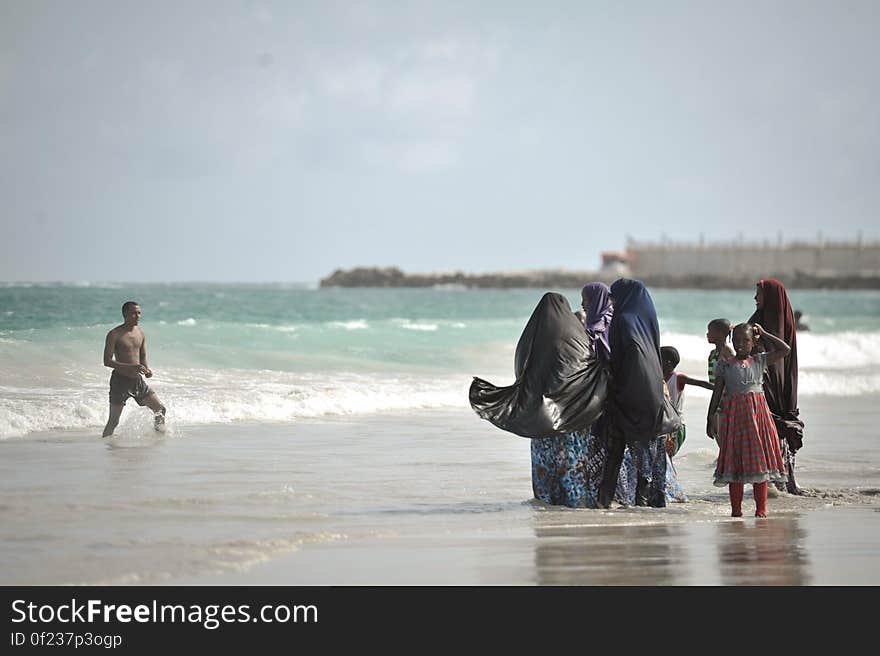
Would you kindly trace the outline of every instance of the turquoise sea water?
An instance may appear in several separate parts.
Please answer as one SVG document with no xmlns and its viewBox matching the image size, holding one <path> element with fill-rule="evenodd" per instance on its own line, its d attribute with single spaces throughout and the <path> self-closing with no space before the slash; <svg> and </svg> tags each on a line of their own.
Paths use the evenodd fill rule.
<svg viewBox="0 0 880 656">
<path fill-rule="evenodd" d="M 105 420 L 108 371 L 100 365 L 105 332 L 121 321 L 120 305 L 129 298 L 141 302 L 150 364 L 157 376 L 150 382 L 176 416 L 192 423 L 237 421 L 289 421 L 325 415 L 466 406 L 466 390 L 474 374 L 505 384 L 512 381 L 512 353 L 521 331 L 543 290 L 318 289 L 294 285 L 217 285 L 195 284 L 151 285 L 7 285 L 0 288 L 0 437 L 12 437 L 39 430 L 100 425 Z M 858 395 L 879 392 L 880 292 L 790 291 L 793 306 L 803 311 L 812 331 L 798 335 L 802 394 Z M 700 376 L 709 347 L 705 339 L 706 321 L 718 317 L 744 321 L 754 309 L 753 290 L 705 291 L 652 289 L 665 344 L 675 345 L 683 355 L 680 370 Z M 566 295 L 575 310 L 579 307 L 579 290 L 556 290 Z"/>
<path fill-rule="evenodd" d="M 0 584 L 60 584 L 216 583 L 225 574 L 235 583 L 310 584 L 357 583 L 768 583 L 851 582 L 877 566 L 871 549 L 880 470 L 875 422 L 879 396 L 880 293 L 790 292 L 814 330 L 799 334 L 801 414 L 806 424 L 805 446 L 798 455 L 799 480 L 812 496 L 773 498 L 769 523 L 730 519 L 726 492 L 711 484 L 716 447 L 702 432 L 709 392 L 689 386 L 684 406 L 689 436 L 675 460 L 676 474 L 690 501 L 662 510 L 639 508 L 586 511 L 546 507 L 532 500 L 529 441 L 494 428 L 470 411 L 466 392 L 474 374 L 501 384 L 511 383 L 514 346 L 542 290 L 323 290 L 292 286 L 178 285 L 9 286 L 0 291 Z M 99 438 L 107 413 L 108 370 L 100 364 L 105 334 L 121 320 L 120 305 L 129 298 L 141 302 L 152 377 L 149 381 L 169 410 L 169 433 L 155 434 L 149 413 L 129 401 L 113 440 Z M 664 343 L 680 348 L 684 373 L 705 375 L 705 322 L 717 316 L 743 320 L 753 311 L 752 290 L 718 292 L 655 290 Z M 843 514 L 820 532 L 806 511 L 858 505 L 860 514 Z M 576 306 L 578 290 L 562 290 Z M 268 579 L 250 573 L 265 565 Z"/>
</svg>

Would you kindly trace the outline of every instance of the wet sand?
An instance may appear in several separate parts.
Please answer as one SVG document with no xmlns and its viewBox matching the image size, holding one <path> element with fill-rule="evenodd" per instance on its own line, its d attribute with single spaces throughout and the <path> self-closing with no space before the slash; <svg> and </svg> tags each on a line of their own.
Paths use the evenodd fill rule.
<svg viewBox="0 0 880 656">
<path fill-rule="evenodd" d="M 692 429 L 675 463 L 689 502 L 662 509 L 573 510 L 546 506 L 531 498 L 529 442 L 498 430 L 466 410 L 371 415 L 289 424 L 171 425 L 171 434 L 158 437 L 148 425 L 106 441 L 89 431 L 51 432 L 0 442 L 0 584 L 345 585 L 588 585 L 773 585 L 880 584 L 880 446 L 875 425 L 877 398 L 808 398 L 801 407 L 809 431 L 798 461 L 799 481 L 810 492 L 805 498 L 781 494 L 769 500 L 770 518 L 760 520 L 750 516 L 751 494 L 746 492 L 744 519 L 730 518 L 726 489 L 711 486 L 714 442 Z M 701 427 L 707 401 L 694 394 L 686 403 L 687 424 Z"/>
<path fill-rule="evenodd" d="M 652 523 L 623 523 L 610 525 L 591 523 L 584 512 L 538 514 L 530 526 L 485 531 L 476 525 L 469 530 L 400 537 L 391 542 L 385 539 L 342 542 L 307 548 L 258 566 L 245 573 L 195 578 L 185 581 L 189 584 L 236 585 L 687 585 L 880 585 L 880 559 L 876 556 L 880 538 L 880 509 L 868 507 L 825 508 L 805 513 L 779 514 L 761 521 L 754 518 Z"/>
<path fill-rule="evenodd" d="M 445 523 L 434 527 L 419 517 L 411 526 L 398 528 L 394 536 L 309 545 L 244 572 L 187 579 L 187 584 L 347 585 L 879 585 L 880 579 L 880 442 L 874 428 L 875 405 L 868 399 L 817 397 L 807 399 L 803 415 L 808 424 L 807 449 L 800 456 L 798 473 L 808 496 L 800 497 L 776 492 L 769 501 L 771 516 L 765 519 L 751 517 L 752 494 L 747 485 L 743 518 L 730 518 L 726 489 L 710 485 L 714 448 L 708 438 L 692 428 L 677 467 L 690 502 L 661 510 L 617 507 L 607 511 L 549 507 L 535 500 L 527 501 L 515 521 L 505 522 L 482 515 L 457 517 L 454 526 Z M 707 399 L 691 398 L 685 414 L 690 426 L 701 426 Z"/>
</svg>

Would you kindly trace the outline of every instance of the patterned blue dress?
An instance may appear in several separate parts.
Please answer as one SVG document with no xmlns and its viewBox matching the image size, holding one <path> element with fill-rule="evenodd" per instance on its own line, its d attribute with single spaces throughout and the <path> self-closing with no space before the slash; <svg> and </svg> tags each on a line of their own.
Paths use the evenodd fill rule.
<svg viewBox="0 0 880 656">
<path fill-rule="evenodd" d="M 626 447 L 615 493 L 615 499 L 621 504 L 631 506 L 636 504 L 636 490 L 639 470 L 648 482 L 647 498 L 665 497 L 665 503 L 682 503 L 688 501 L 673 471 L 670 459 L 664 447 L 665 437 L 646 444 L 640 444 Z"/>
<path fill-rule="evenodd" d="M 552 505 L 564 505 L 571 508 L 596 508 L 598 491 L 605 459 L 605 451 L 599 440 L 586 432 L 565 435 L 531 439 L 532 485 L 535 498 Z"/>
<path fill-rule="evenodd" d="M 531 439 L 532 485 L 535 498 L 550 505 L 562 505 L 572 508 L 597 508 L 598 493 L 607 456 L 607 450 L 602 439 L 587 432 Z M 627 447 L 617 484 L 615 498 L 619 504 L 635 505 L 637 475 L 640 470 L 644 478 L 649 481 L 649 494 L 664 495 L 666 502 L 684 502 L 686 499 L 668 461 L 662 438 L 643 446 Z"/>
</svg>

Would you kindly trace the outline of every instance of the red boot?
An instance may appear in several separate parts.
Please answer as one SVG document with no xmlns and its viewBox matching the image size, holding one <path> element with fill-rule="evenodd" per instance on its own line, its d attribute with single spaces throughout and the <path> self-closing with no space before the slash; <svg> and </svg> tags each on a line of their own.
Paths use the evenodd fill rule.
<svg viewBox="0 0 880 656">
<path fill-rule="evenodd" d="M 768 482 L 764 482 L 762 483 L 753 483 L 753 492 L 756 505 L 756 510 L 755 517 L 767 517 Z"/>
<path fill-rule="evenodd" d="M 742 503 L 744 491 L 744 485 L 741 483 L 729 483 L 729 493 L 732 512 L 731 516 L 736 517 L 742 517 Z"/>
</svg>

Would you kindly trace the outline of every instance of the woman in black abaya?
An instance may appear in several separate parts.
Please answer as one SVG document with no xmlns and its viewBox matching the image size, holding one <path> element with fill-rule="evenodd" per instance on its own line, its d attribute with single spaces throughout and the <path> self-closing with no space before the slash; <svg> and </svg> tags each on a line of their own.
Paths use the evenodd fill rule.
<svg viewBox="0 0 880 656">
<path fill-rule="evenodd" d="M 533 493 L 537 499 L 550 504 L 577 507 L 595 508 L 606 453 L 598 441 L 590 435 L 589 428 L 601 414 L 606 391 L 607 372 L 597 358 L 594 340 L 574 314 L 566 299 L 559 294 L 547 292 L 538 304 L 523 332 L 516 349 L 515 363 L 516 383 L 500 388 L 478 378 L 474 378 L 469 395 L 471 404 L 477 414 L 500 428 L 531 439 Z"/>
<path fill-rule="evenodd" d="M 665 436 L 678 418 L 664 394 L 659 339 L 659 326 L 653 301 L 644 284 L 637 280 L 620 279 L 611 286 L 614 314 L 610 327 L 610 377 L 606 413 L 608 455 L 598 499 L 599 507 L 609 507 L 617 486 L 620 469 L 627 446 L 632 456 L 636 476 L 635 505 L 666 507 L 666 465 Z"/>
</svg>

